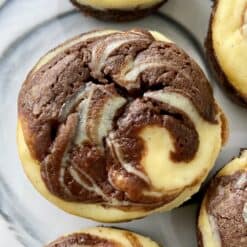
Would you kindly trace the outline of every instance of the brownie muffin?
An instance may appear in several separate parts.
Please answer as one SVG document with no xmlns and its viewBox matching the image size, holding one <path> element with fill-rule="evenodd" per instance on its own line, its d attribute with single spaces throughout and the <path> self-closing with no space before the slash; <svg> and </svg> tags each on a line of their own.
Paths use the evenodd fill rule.
<svg viewBox="0 0 247 247">
<path fill-rule="evenodd" d="M 213 166 L 227 135 L 227 126 L 225 117 L 215 101 L 212 90 L 204 74 L 195 61 L 176 45 L 159 33 L 142 30 L 118 31 L 102 30 L 83 34 L 63 44 L 45 55 L 28 75 L 20 91 L 18 105 L 18 147 L 25 172 L 36 188 L 49 200 L 66 211 L 80 216 L 106 222 L 118 222 L 143 217 L 153 212 L 169 210 L 180 205 L 198 191 L 201 184 Z"/>
<path fill-rule="evenodd" d="M 126 230 L 117 229 L 113 228 L 99 227 L 95 227 L 78 232 L 62 237 L 44 247 L 85 247 L 83 246 L 92 247 L 90 246 L 99 247 L 161 247 L 157 243 L 153 241 L 149 238 L 140 235 Z"/>
<path fill-rule="evenodd" d="M 212 68 L 215 73 L 217 80 L 221 83 L 228 94 L 234 101 L 246 107 L 247 107 L 247 37 L 247 0 L 216 0 L 213 7 L 206 44 L 207 54 Z"/>
<path fill-rule="evenodd" d="M 221 170 L 213 180 L 210 185 L 204 199 L 200 210 L 198 224 L 198 238 L 200 247 L 247 247 L 247 149 L 244 149 L 238 157 L 234 159 Z"/>
<path fill-rule="evenodd" d="M 124 21 L 128 21 L 141 18 L 150 14 L 156 10 L 164 4 L 168 0 L 117 0 L 119 1 L 111 0 L 70 0 L 81 11 L 85 14 L 91 16 L 101 19 L 106 20 L 119 21 L 123 22 Z"/>
</svg>

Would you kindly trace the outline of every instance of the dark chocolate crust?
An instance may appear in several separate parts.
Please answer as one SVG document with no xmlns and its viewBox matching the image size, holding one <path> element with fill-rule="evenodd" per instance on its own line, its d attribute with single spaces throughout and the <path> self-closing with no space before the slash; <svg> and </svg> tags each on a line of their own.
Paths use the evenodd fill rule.
<svg viewBox="0 0 247 247">
<path fill-rule="evenodd" d="M 225 73 L 222 69 L 217 59 L 213 45 L 212 35 L 212 31 L 213 23 L 217 8 L 218 4 L 220 0 L 215 0 L 212 9 L 212 11 L 209 24 L 208 33 L 206 38 L 205 43 L 206 52 L 209 64 L 217 80 L 228 95 L 233 101 L 240 105 L 244 107 L 247 107 L 247 96 L 240 93 L 232 84 L 227 77 Z"/>
<path fill-rule="evenodd" d="M 182 190 L 169 195 L 165 194 L 158 197 L 144 195 L 143 190 L 152 191 L 152 185 L 146 177 L 140 162 L 146 151 L 145 143 L 139 136 L 140 131 L 147 126 L 157 126 L 167 129 L 174 146 L 174 150 L 170 152 L 170 159 L 179 166 L 181 162 L 189 163 L 195 157 L 200 141 L 195 125 L 186 113 L 170 104 L 166 104 L 156 98 L 157 95 L 173 93 L 188 98 L 203 119 L 213 124 L 217 123 L 216 117 L 218 109 L 215 103 L 212 90 L 207 79 L 197 64 L 182 50 L 173 43 L 156 41 L 149 31 L 142 30 L 132 30 L 124 32 L 119 32 L 97 36 L 98 31 L 92 32 L 95 36 L 80 42 L 62 51 L 40 68 L 30 73 L 22 87 L 19 95 L 18 112 L 26 142 L 33 157 L 41 163 L 41 175 L 49 191 L 64 200 L 91 203 L 99 202 L 106 205 L 112 199 L 146 209 L 155 208 L 172 201 Z M 137 172 L 130 172 L 122 166 L 126 164 Z M 102 127 L 107 127 L 106 133 L 100 134 Z M 115 103 L 120 105 L 116 108 L 111 108 Z M 140 69 L 143 64 L 147 66 L 144 70 Z M 114 48 L 109 54 L 109 46 Z M 122 72 L 128 69 L 126 75 Z"/>
<path fill-rule="evenodd" d="M 148 8 L 141 9 L 137 8 L 132 10 L 124 10 L 114 9 L 100 10 L 93 8 L 89 6 L 79 4 L 76 0 L 70 0 L 81 12 L 88 16 L 90 16 L 106 21 L 110 21 L 125 22 L 134 20 L 139 19 L 151 14 L 161 7 L 164 3 L 168 1 L 169 0 L 164 0 L 161 2 L 155 5 Z"/>
</svg>

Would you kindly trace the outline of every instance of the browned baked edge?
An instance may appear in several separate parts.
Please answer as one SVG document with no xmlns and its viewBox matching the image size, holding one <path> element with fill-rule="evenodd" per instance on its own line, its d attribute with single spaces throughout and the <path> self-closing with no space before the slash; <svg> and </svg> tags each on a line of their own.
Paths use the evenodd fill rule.
<svg viewBox="0 0 247 247">
<path fill-rule="evenodd" d="M 202 238 L 202 234 L 199 228 L 197 227 L 196 233 L 197 237 L 197 241 L 198 247 L 204 247 L 203 241 Z"/>
<path fill-rule="evenodd" d="M 155 11 L 159 8 L 166 2 L 169 0 L 164 0 L 161 2 L 155 5 L 148 8 L 142 9 L 137 8 L 132 10 L 124 10 L 112 9 L 100 10 L 92 8 L 92 7 L 80 4 L 77 3 L 76 0 L 70 0 L 74 6 L 75 5 L 82 12 L 87 16 L 91 16 L 105 21 L 110 21 L 125 22 L 142 18 L 143 17 L 149 15 Z"/>
<path fill-rule="evenodd" d="M 212 32 L 212 27 L 219 0 L 215 0 L 212 9 L 212 11 L 209 23 L 208 33 L 205 42 L 206 53 L 209 64 L 217 80 L 232 100 L 242 106 L 247 107 L 247 96 L 244 95 L 239 92 L 231 83 L 222 69 L 218 61 L 213 47 Z"/>
<path fill-rule="evenodd" d="M 200 213 L 204 197 L 205 197 L 207 192 L 207 188 L 203 188 L 202 195 L 199 201 L 199 205 L 196 211 L 196 215 L 195 230 L 196 228 L 195 232 L 197 243 L 197 247 L 204 247 L 203 240 L 202 232 L 201 231 L 199 225 L 199 221 Z"/>
</svg>

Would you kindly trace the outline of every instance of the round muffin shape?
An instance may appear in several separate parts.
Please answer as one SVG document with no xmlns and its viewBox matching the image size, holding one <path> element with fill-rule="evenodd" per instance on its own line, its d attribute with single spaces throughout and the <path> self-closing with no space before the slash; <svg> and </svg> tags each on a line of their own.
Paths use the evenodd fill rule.
<svg viewBox="0 0 247 247">
<path fill-rule="evenodd" d="M 79 247 L 88 246 L 86 247 L 94 246 L 98 247 L 102 246 L 107 247 L 141 247 L 139 246 L 146 247 L 160 247 L 157 243 L 148 238 L 135 233 L 129 231 L 112 228 L 100 227 L 96 227 L 88 229 L 75 233 L 62 237 L 51 243 L 45 246 L 48 247 Z"/>
<path fill-rule="evenodd" d="M 215 102 L 211 88 L 201 69 L 185 52 L 159 33 L 140 30 L 121 31 L 101 30 L 81 35 L 61 45 L 44 56 L 29 74 L 20 91 L 18 106 L 18 148 L 25 172 L 38 191 L 59 207 L 70 213 L 104 222 L 117 222 L 143 217 L 153 212 L 169 210 L 180 205 L 198 190 L 201 184 L 214 164 L 216 158 L 227 136 L 227 126 L 225 116 Z"/>
<path fill-rule="evenodd" d="M 223 85 L 227 92 L 234 101 L 246 107 L 247 107 L 247 33 L 247 0 L 215 0 L 212 12 L 206 44 L 207 54 L 211 65 L 219 82 Z"/>
<path fill-rule="evenodd" d="M 137 19 L 141 18 L 150 14 L 156 10 L 164 4 L 168 0 L 117 0 L 119 1 L 111 0 L 71 0 L 72 3 L 81 10 L 84 14 L 95 17 L 99 19 L 117 21 L 128 21 Z"/>
<path fill-rule="evenodd" d="M 220 171 L 211 183 L 205 196 L 200 210 L 198 224 L 198 239 L 200 247 L 247 247 L 247 148 L 240 153 L 239 157 L 235 158 Z"/>
</svg>

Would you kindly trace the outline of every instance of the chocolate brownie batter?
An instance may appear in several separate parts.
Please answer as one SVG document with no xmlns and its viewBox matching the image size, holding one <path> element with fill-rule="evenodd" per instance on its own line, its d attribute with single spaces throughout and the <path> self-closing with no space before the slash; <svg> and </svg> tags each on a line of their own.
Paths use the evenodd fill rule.
<svg viewBox="0 0 247 247">
<path fill-rule="evenodd" d="M 109 21 L 125 22 L 138 19 L 146 16 L 151 14 L 161 7 L 168 0 L 164 0 L 159 3 L 147 8 L 135 8 L 130 10 L 110 9 L 103 9 L 105 10 L 98 9 L 85 5 L 80 4 L 75 0 L 71 0 L 71 1 L 80 11 L 89 16 L 92 16 L 102 20 Z"/>
<path fill-rule="evenodd" d="M 215 124 L 217 110 L 210 85 L 198 65 L 182 50 L 172 43 L 156 41 L 149 32 L 141 30 L 125 31 L 88 39 L 69 48 L 59 54 L 46 64 L 28 76 L 21 90 L 19 97 L 18 109 L 26 142 L 33 157 L 41 163 L 41 171 L 42 177 L 48 189 L 55 195 L 68 201 L 75 201 L 88 203 L 99 202 L 107 206 L 126 207 L 132 206 L 144 208 L 155 208 L 172 200 L 182 191 L 177 191 L 172 194 L 155 196 L 151 193 L 153 189 L 149 179 L 140 163 L 142 157 L 146 151 L 146 147 L 143 141 L 139 136 L 140 131 L 147 126 L 158 126 L 164 128 L 168 131 L 174 147 L 170 154 L 170 158 L 178 167 L 181 162 L 189 163 L 193 159 L 197 152 L 199 144 L 199 137 L 194 123 L 185 112 L 169 104 L 163 103 L 151 97 L 148 92 L 175 93 L 189 99 L 203 120 Z"/>
<path fill-rule="evenodd" d="M 246 216 L 244 210 L 246 206 L 247 200 L 247 171 L 240 171 L 230 176 L 223 176 L 215 178 L 210 186 L 208 193 L 207 203 L 206 205 L 209 216 L 215 225 L 218 232 L 222 247 L 247 247 L 247 225 Z"/>
</svg>

